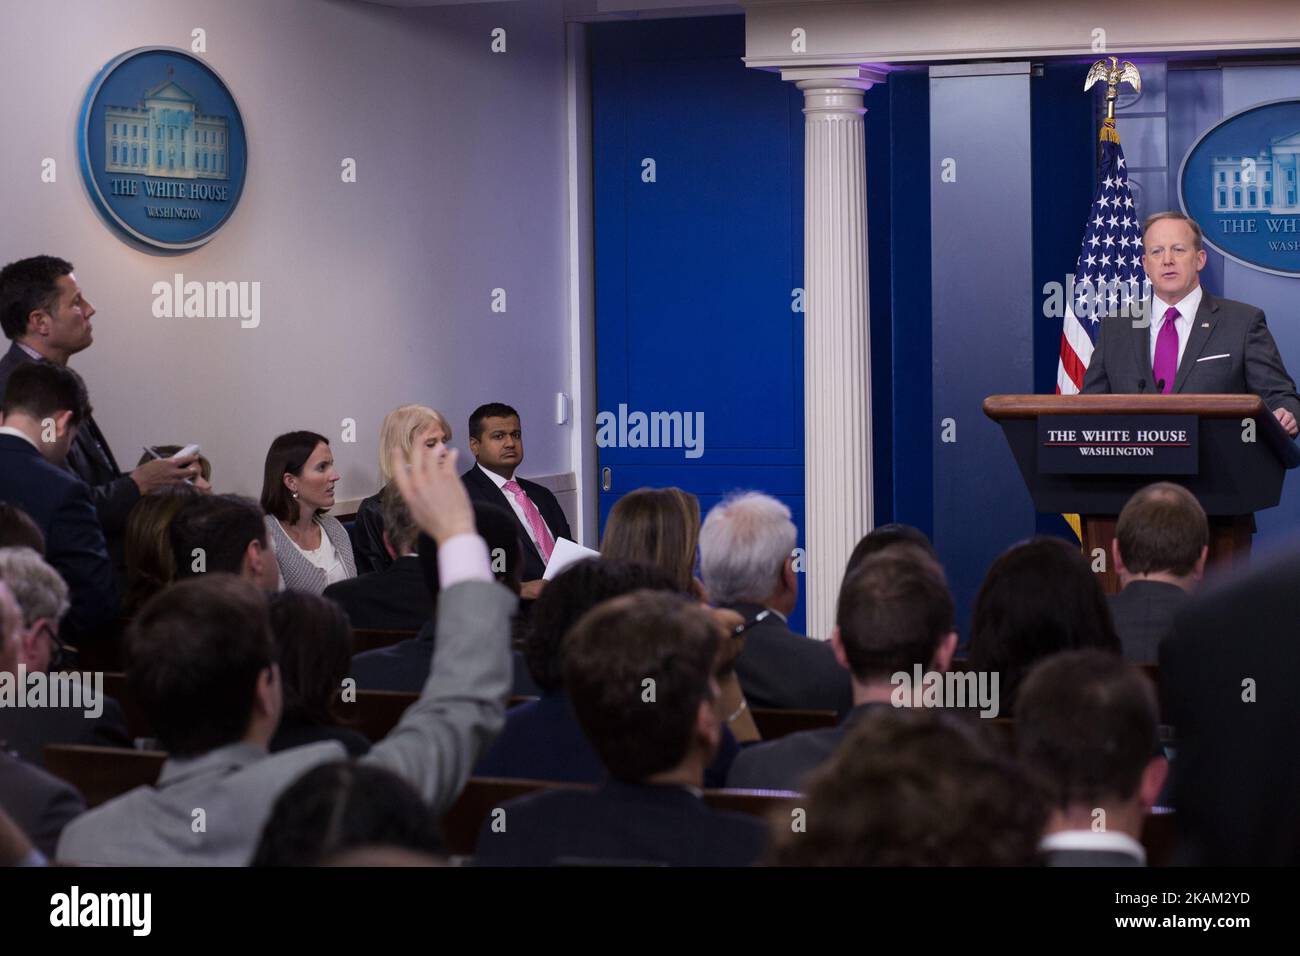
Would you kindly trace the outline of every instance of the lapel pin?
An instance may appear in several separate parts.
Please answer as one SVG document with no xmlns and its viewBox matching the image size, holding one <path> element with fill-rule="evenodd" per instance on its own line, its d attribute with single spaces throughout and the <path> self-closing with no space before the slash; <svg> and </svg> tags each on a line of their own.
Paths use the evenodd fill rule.
<svg viewBox="0 0 1300 956">
<path fill-rule="evenodd" d="M 1202 325 L 1203 328 L 1209 328 L 1209 323 L 1207 322 L 1203 322 Z"/>
</svg>

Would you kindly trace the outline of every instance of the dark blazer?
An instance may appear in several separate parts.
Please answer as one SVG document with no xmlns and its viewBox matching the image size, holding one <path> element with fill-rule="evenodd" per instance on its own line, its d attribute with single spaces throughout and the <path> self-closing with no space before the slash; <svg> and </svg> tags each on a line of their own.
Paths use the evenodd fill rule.
<svg viewBox="0 0 1300 956">
<path fill-rule="evenodd" d="M 85 805 L 80 795 L 67 783 L 0 750 L 0 805 L 32 842 L 35 847 L 48 858 L 53 858 L 59 837 L 66 824 L 86 810 Z"/>
<path fill-rule="evenodd" d="M 0 499 L 22 508 L 44 532 L 46 543 L 46 561 L 60 573 L 69 587 L 71 607 L 64 622 L 67 640 L 74 643 L 114 625 L 118 614 L 117 585 L 107 546 L 87 485 L 80 478 L 46 461 L 30 443 L 15 435 L 0 435 Z"/>
<path fill-rule="evenodd" d="M 1176 585 L 1157 581 L 1136 580 L 1129 583 L 1120 593 L 1107 596 L 1115 627 L 1120 638 L 1125 658 L 1134 662 L 1153 663 L 1157 660 L 1159 643 L 1170 633 L 1175 615 L 1189 599 L 1189 593 Z"/>
<path fill-rule="evenodd" d="M 544 694 L 537 700 L 507 710 L 505 728 L 475 767 L 473 775 L 580 783 L 600 783 L 606 778 L 606 771 L 572 711 L 567 695 L 561 691 Z M 724 726 L 717 756 L 705 773 L 705 787 L 723 787 L 740 748 L 729 728 Z"/>
<path fill-rule="evenodd" d="M 476 464 L 461 476 L 471 500 L 497 506 L 505 509 L 515 523 L 523 555 L 522 581 L 541 580 L 546 564 L 524 526 L 515 513 L 506 493 L 497 487 L 487 475 Z M 572 533 L 563 511 L 553 493 L 541 485 L 516 476 L 515 479 L 537 508 L 555 540 L 562 537 L 572 540 Z"/>
<path fill-rule="evenodd" d="M 424 624 L 415 638 L 355 655 L 352 659 L 351 674 L 360 689 L 420 692 L 427 678 L 434 651 L 435 626 L 431 621 Z M 539 692 L 528 671 L 520 652 L 512 651 L 513 672 L 511 696 L 537 696 Z"/>
<path fill-rule="evenodd" d="M 1300 419 L 1300 400 L 1260 309 L 1244 303 L 1219 298 L 1205 291 L 1191 328 L 1171 393 L 1204 394 L 1227 393 L 1253 393 L 1260 396 L 1271 411 L 1283 406 Z M 1152 374 L 1149 323 L 1134 329 L 1134 317 L 1103 317 L 1082 389 L 1083 394 L 1156 392 Z M 1150 299 L 1142 305 L 1149 310 Z"/>
<path fill-rule="evenodd" d="M 1196 593 L 1175 619 L 1173 632 L 1159 647 L 1159 672 L 1170 722 L 1177 730 L 1177 753 L 1172 765 L 1171 792 L 1179 826 L 1179 861 L 1196 865 L 1227 866 L 1297 866 L 1300 860 L 1300 759 L 1300 708 L 1294 691 L 1300 684 L 1300 663 L 1294 628 L 1297 584 L 1300 580 L 1300 550 L 1295 550 Z"/>
<path fill-rule="evenodd" d="M 726 783 L 727 788 L 803 791 L 808 776 L 829 759 L 854 724 L 872 709 L 891 706 L 886 703 L 866 703 L 853 708 L 836 727 L 794 733 L 779 739 L 746 747 L 738 754 L 730 769 Z"/>
<path fill-rule="evenodd" d="M 433 601 L 427 589 L 419 558 L 413 554 L 400 558 L 384 570 L 337 582 L 325 588 L 323 595 L 339 604 L 347 615 L 354 628 L 417 630 L 432 620 Z"/>
<path fill-rule="evenodd" d="M 140 496 L 139 488 L 129 476 L 122 473 L 99 426 L 91 415 L 80 426 L 68 454 L 67 468 L 82 479 L 91 489 L 92 501 L 107 539 L 115 539 L 123 536 L 130 511 Z M 0 360 L 0 397 L 2 397 L 10 374 L 19 364 L 36 361 L 16 344 L 12 343 L 8 351 Z"/>
<path fill-rule="evenodd" d="M 384 527 L 381 498 L 382 491 L 362 500 L 350 529 L 354 557 L 358 575 L 363 575 L 373 571 L 381 571 L 391 566 L 393 561 L 383 542 Z"/>
<path fill-rule="evenodd" d="M 115 699 L 104 696 L 102 714 L 97 718 L 86 718 L 83 709 L 74 707 L 22 709 L 0 707 L 0 747 L 8 749 L 32 766 L 44 767 L 44 747 L 48 744 L 82 745 L 131 748 L 132 740 L 120 705 Z"/>
<path fill-rule="evenodd" d="M 324 725 L 311 722 L 297 709 L 284 713 L 274 736 L 268 746 L 268 752 L 274 753 L 324 741 L 337 741 L 345 747 L 349 757 L 360 757 L 371 749 L 371 742 L 357 730 L 339 725 Z"/>
<path fill-rule="evenodd" d="M 750 707 L 833 710 L 844 715 L 852 708 L 852 694 L 849 674 L 835 659 L 830 643 L 814 640 L 793 632 L 777 614 L 773 613 L 746 633 L 745 646 L 735 666 Z M 748 621 L 765 608 L 756 604 L 737 604 L 732 607 Z"/>
<path fill-rule="evenodd" d="M 493 816 L 489 816 L 480 831 L 475 860 L 477 866 L 528 866 L 614 864 L 664 866 L 750 866 L 757 862 L 765 850 L 768 827 L 756 817 L 713 810 L 687 789 L 670 786 L 633 785 L 611 782 L 594 791 L 550 791 L 510 801 L 503 806 L 506 828 L 499 833 L 493 830 Z"/>
</svg>

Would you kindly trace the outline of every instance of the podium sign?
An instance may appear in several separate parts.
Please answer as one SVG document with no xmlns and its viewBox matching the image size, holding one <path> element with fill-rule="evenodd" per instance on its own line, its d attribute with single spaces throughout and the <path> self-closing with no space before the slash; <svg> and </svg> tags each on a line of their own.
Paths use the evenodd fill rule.
<svg viewBox="0 0 1300 956">
<path fill-rule="evenodd" d="M 1194 415 L 1136 415 L 1095 414 L 1091 415 L 1043 415 L 1038 418 L 1037 469 L 1040 474 L 1102 474 L 1195 475 L 1199 470 L 1198 443 L 1198 418 Z"/>
</svg>

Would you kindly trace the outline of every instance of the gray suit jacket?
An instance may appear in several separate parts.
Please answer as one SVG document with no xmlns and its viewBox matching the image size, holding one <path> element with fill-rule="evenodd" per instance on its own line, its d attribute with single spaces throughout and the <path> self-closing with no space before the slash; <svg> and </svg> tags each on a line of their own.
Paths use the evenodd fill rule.
<svg viewBox="0 0 1300 956">
<path fill-rule="evenodd" d="M 1254 306 L 1213 296 L 1205 291 L 1196 314 L 1171 393 L 1198 394 L 1251 393 L 1259 395 L 1271 411 L 1283 406 L 1300 419 L 1300 399 L 1266 324 L 1264 313 Z M 1157 392 L 1152 372 L 1149 323 L 1130 317 L 1103 317 L 1081 392 L 1087 394 Z M 1142 321 L 1142 326 L 1134 328 L 1135 321 Z M 1149 310 L 1150 299 L 1142 307 Z"/>
<path fill-rule="evenodd" d="M 52 856 L 61 832 L 68 822 L 83 812 L 85 806 L 79 794 L 66 783 L 0 749 L 0 805 L 32 842 L 35 847 L 48 857 Z"/>
<path fill-rule="evenodd" d="M 728 788 L 796 791 L 803 792 L 809 775 L 829 759 L 856 721 L 875 708 L 889 707 L 889 703 L 866 703 L 851 709 L 839 724 L 833 727 L 795 733 L 769 742 L 756 744 L 742 749 L 731 765 L 726 782 Z"/>
<path fill-rule="evenodd" d="M 305 591 L 321 595 L 327 586 L 326 572 L 312 564 L 296 547 L 276 518 L 267 514 L 265 521 L 286 590 Z M 346 530 L 338 520 L 329 515 L 319 515 L 317 519 L 347 570 L 349 579 L 355 577 L 357 572 L 350 539 Z"/>
<path fill-rule="evenodd" d="M 85 814 L 64 830 L 57 858 L 72 863 L 119 865 L 247 865 L 276 798 L 303 773 L 321 763 L 348 759 L 343 743 L 328 741 L 271 754 L 250 744 L 235 743 L 194 758 L 168 760 L 155 786 L 140 787 Z M 456 799 L 477 760 L 504 725 L 504 707 L 511 689 L 510 618 L 518 602 L 507 589 L 496 583 L 468 580 L 439 593 L 435 649 L 430 675 L 417 702 L 406 711 L 398 725 L 361 760 L 394 770 L 416 789 L 437 815 Z M 206 832 L 194 832 L 201 818 Z"/>
<path fill-rule="evenodd" d="M 1159 645 L 1171 631 L 1174 617 L 1191 596 L 1180 587 L 1165 582 L 1136 580 L 1131 582 L 1119 593 L 1107 597 L 1116 631 L 1120 638 L 1124 657 L 1133 662 L 1156 663 Z"/>
</svg>

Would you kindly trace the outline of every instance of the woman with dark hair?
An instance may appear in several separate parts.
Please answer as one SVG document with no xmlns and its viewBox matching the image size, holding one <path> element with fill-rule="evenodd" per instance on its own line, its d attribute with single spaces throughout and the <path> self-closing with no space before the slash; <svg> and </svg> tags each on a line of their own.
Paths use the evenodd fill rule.
<svg viewBox="0 0 1300 956">
<path fill-rule="evenodd" d="M 631 491 L 616 502 L 608 516 L 601 544 L 602 557 L 649 564 L 668 574 L 677 590 L 702 597 L 702 589 L 694 578 L 700 523 L 700 509 L 697 497 L 674 487 L 660 489 L 642 488 Z"/>
<path fill-rule="evenodd" d="M 260 504 L 267 515 L 266 522 L 285 588 L 320 594 L 330 584 L 356 576 L 356 567 L 348 534 L 340 522 L 325 512 L 335 504 L 334 487 L 339 479 L 327 438 L 309 431 L 296 431 L 276 437 L 267 453 Z"/>
<path fill-rule="evenodd" d="M 277 647 L 283 700 L 281 721 L 268 749 L 273 752 L 325 740 L 336 740 L 344 744 L 351 756 L 360 756 L 370 749 L 370 742 L 358 732 L 341 724 L 334 714 L 335 698 L 350 670 L 353 631 L 343 611 L 332 601 L 309 593 L 286 591 L 272 596 L 270 603 L 271 624 Z"/>
<path fill-rule="evenodd" d="M 126 585 L 122 605 L 123 615 L 132 617 L 146 601 L 176 578 L 175 558 L 169 532 L 172 521 L 187 502 L 205 492 L 190 484 L 177 484 L 141 497 L 131 508 L 124 533 L 123 550 L 126 572 Z"/>
<path fill-rule="evenodd" d="M 1079 549 L 1058 538 L 1038 537 L 1013 546 L 996 559 L 987 574 L 977 596 L 972 619 L 970 654 L 972 670 L 999 673 L 1001 715 L 1011 716 L 1018 687 L 1035 663 L 1060 651 L 1092 647 L 1120 654 L 1121 647 L 1103 590 Z"/>
<path fill-rule="evenodd" d="M 424 855 L 431 866 L 443 854 L 432 812 L 404 780 L 384 768 L 352 762 L 335 762 L 318 765 L 303 775 L 280 795 L 273 807 L 250 865 L 255 866 L 314 866 L 327 864 L 350 850 L 377 848 L 402 850 Z"/>
</svg>

